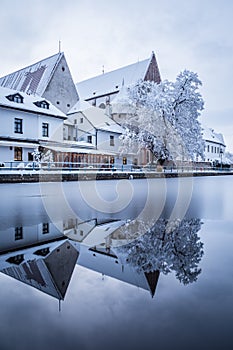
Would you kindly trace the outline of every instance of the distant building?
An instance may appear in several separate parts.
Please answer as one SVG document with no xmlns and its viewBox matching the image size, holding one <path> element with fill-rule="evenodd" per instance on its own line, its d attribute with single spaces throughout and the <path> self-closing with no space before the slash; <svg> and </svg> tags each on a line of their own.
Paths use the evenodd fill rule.
<svg viewBox="0 0 233 350">
<path fill-rule="evenodd" d="M 205 150 L 204 154 L 205 158 L 204 161 L 206 162 L 215 163 L 219 163 L 219 164 L 228 162 L 228 161 L 225 156 L 225 151 L 226 147 L 223 136 L 221 133 L 217 133 L 211 128 L 209 128 L 205 127 L 203 131 L 203 137 L 205 141 Z"/>
<path fill-rule="evenodd" d="M 129 86 L 135 83 L 139 80 L 150 80 L 155 82 L 160 83 L 161 79 L 159 70 L 158 66 L 154 52 L 153 52 L 150 58 L 135 63 L 97 76 L 77 83 L 76 85 L 78 93 L 81 99 L 86 101 L 95 106 L 105 109 L 108 104 L 114 99 L 121 89 L 122 85 Z"/>
</svg>

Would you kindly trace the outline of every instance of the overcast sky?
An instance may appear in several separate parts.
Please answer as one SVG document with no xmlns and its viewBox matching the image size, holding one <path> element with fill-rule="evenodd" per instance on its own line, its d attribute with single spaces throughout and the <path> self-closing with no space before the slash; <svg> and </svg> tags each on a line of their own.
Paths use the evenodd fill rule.
<svg viewBox="0 0 233 350">
<path fill-rule="evenodd" d="M 65 0 L 0 0 L 1 7 L 0 14 L 0 34 L 1 62 L 0 77 L 57 53 L 59 48 L 59 40 L 61 40 L 61 49 L 65 54 L 69 66 L 75 82 L 100 74 L 104 66 L 105 72 L 151 57 L 151 51 L 155 52 L 160 70 L 163 79 L 173 80 L 180 71 L 187 69 L 197 72 L 203 84 L 201 92 L 205 100 L 205 110 L 202 116 L 202 121 L 208 126 L 214 128 L 216 132 L 223 132 L 228 151 L 233 152 L 233 102 L 232 98 L 233 84 L 233 22 L 232 18 L 233 10 L 233 0 L 116 0 Z"/>
</svg>

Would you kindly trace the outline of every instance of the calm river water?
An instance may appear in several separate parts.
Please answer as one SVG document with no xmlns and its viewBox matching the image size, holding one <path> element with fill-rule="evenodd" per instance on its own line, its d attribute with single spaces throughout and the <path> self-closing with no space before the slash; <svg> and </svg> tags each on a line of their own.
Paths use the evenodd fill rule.
<svg viewBox="0 0 233 350">
<path fill-rule="evenodd" d="M 94 349 L 181 349 L 230 350 L 233 346 L 233 176 L 166 179 L 106 181 L 0 185 L 0 350 Z"/>
</svg>

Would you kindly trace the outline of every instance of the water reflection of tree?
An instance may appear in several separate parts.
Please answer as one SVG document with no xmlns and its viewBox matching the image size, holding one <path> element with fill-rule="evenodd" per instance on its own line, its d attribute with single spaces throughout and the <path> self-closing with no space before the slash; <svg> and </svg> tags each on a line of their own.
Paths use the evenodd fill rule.
<svg viewBox="0 0 233 350">
<path fill-rule="evenodd" d="M 138 234 L 137 238 L 125 245 L 118 246 L 117 250 L 124 254 L 127 262 L 137 268 L 138 271 L 150 272 L 159 271 L 165 274 L 174 271 L 178 280 L 184 284 L 187 284 L 196 281 L 201 270 L 198 266 L 203 255 L 203 244 L 197 234 L 201 227 L 201 220 L 196 218 L 192 219 L 175 220 L 171 222 L 160 218 L 149 230 L 143 222 L 133 221 L 125 227 L 125 237 L 132 240 L 132 231 L 134 236 Z M 136 233 L 135 228 L 138 230 Z M 141 232 L 147 232 L 144 234 Z"/>
</svg>

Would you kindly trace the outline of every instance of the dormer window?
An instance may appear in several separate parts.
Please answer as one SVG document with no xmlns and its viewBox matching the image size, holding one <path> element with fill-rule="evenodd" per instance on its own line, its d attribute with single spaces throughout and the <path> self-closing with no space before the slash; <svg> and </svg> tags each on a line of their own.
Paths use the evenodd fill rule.
<svg viewBox="0 0 233 350">
<path fill-rule="evenodd" d="M 35 105 L 40 108 L 49 109 L 49 103 L 47 101 L 43 100 L 44 101 L 38 101 L 34 102 Z"/>
<path fill-rule="evenodd" d="M 10 101 L 18 103 L 23 103 L 23 99 L 25 99 L 18 93 L 15 94 L 6 96 L 6 98 Z"/>
</svg>

